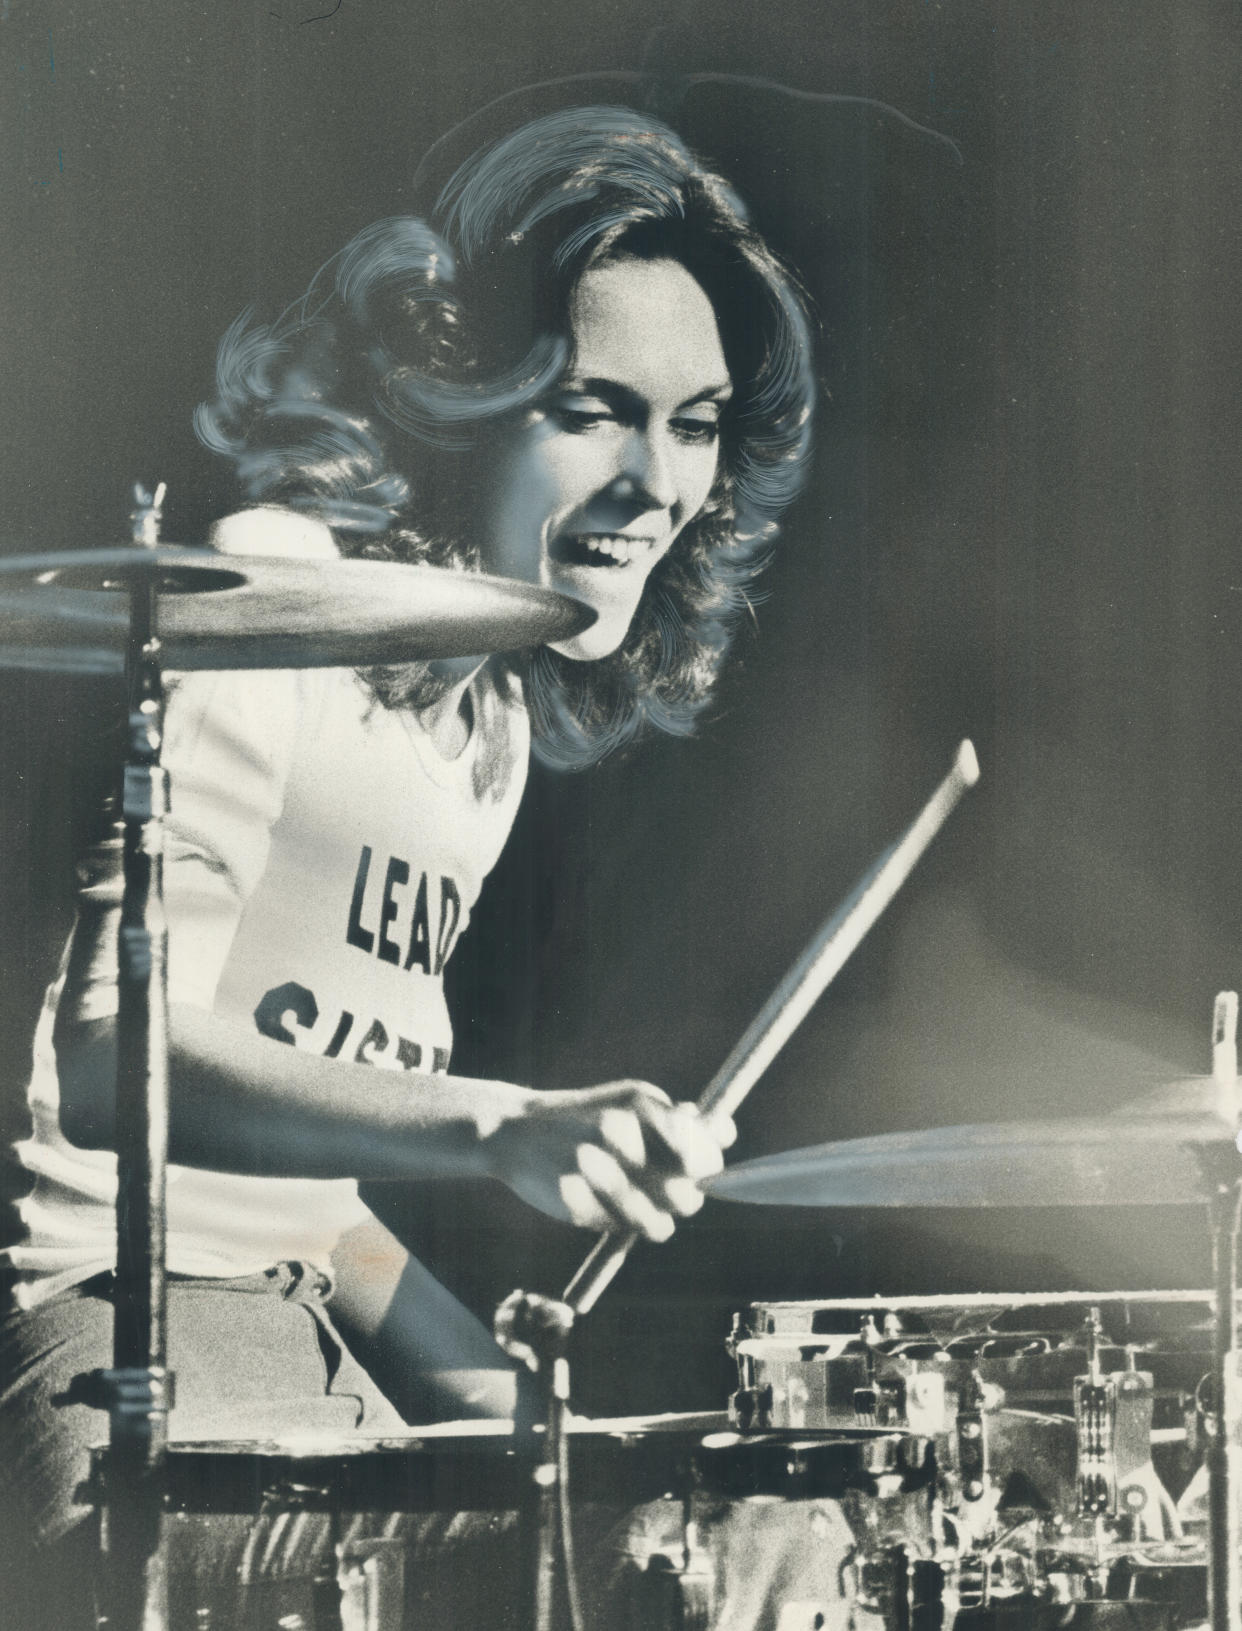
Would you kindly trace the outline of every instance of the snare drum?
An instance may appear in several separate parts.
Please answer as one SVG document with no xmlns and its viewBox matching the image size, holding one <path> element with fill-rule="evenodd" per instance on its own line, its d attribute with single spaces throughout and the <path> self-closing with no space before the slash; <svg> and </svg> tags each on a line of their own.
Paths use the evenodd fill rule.
<svg viewBox="0 0 1242 1631">
<path fill-rule="evenodd" d="M 451 1423 L 396 1440 L 176 1444 L 169 1450 L 166 1534 L 171 1631 L 391 1631 L 524 1626 L 532 1590 L 519 1543 L 517 1515 L 530 1500 L 530 1469 L 508 1422 Z M 932 1465 L 907 1435 L 864 1428 L 835 1432 L 740 1434 L 722 1414 L 572 1422 L 570 1430 L 570 1531 L 583 1610 L 593 1631 L 658 1631 L 693 1624 L 709 1631 L 857 1626 L 858 1553 L 926 1529 Z"/>
</svg>

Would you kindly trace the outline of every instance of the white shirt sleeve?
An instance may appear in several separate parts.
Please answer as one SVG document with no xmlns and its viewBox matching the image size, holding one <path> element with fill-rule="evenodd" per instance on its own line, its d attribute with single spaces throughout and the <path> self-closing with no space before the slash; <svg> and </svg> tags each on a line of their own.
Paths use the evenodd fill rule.
<svg viewBox="0 0 1242 1631">
<path fill-rule="evenodd" d="M 292 671 L 242 671 L 179 676 L 169 699 L 164 760 L 170 775 L 170 810 L 165 829 L 165 899 L 169 923 L 169 999 L 209 1008 L 244 906 L 258 884 L 267 862 L 271 828 L 280 815 L 297 731 L 302 688 Z"/>
</svg>

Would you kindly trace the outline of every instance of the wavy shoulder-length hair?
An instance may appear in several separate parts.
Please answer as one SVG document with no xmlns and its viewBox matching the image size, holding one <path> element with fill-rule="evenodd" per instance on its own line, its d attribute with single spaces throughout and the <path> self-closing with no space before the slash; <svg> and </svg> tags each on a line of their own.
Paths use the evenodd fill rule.
<svg viewBox="0 0 1242 1631">
<path fill-rule="evenodd" d="M 675 259 L 692 272 L 712 302 L 734 391 L 721 423 L 718 471 L 707 502 L 652 573 L 628 636 L 614 655 L 584 664 L 542 649 L 520 664 L 539 756 L 561 767 L 586 765 L 633 738 L 646 725 L 686 735 L 704 706 L 783 511 L 802 483 L 808 453 L 814 384 L 809 324 L 799 286 L 749 223 L 737 194 L 662 124 L 623 107 L 590 107 L 537 118 L 479 152 L 456 170 L 427 217 L 399 216 L 366 227 L 318 272 L 305 296 L 269 326 L 242 315 L 219 347 L 216 400 L 199 408 L 195 425 L 204 444 L 231 459 L 248 500 L 305 509 L 329 523 L 343 552 L 477 568 L 471 521 L 490 433 L 554 386 L 571 362 L 570 302 L 586 269 L 626 257 Z M 421 665 L 368 671 L 368 680 L 386 706 L 424 706 L 438 695 L 435 675 Z"/>
</svg>

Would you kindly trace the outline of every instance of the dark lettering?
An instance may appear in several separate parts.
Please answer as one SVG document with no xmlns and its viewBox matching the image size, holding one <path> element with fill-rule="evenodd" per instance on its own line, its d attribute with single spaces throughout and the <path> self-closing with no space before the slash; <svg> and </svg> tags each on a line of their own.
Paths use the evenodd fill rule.
<svg viewBox="0 0 1242 1631">
<path fill-rule="evenodd" d="M 433 1052 L 432 1074 L 443 1074 L 448 1071 L 450 1059 L 450 1050 L 442 1047 L 434 1047 Z"/>
<path fill-rule="evenodd" d="M 266 1037 L 291 1045 L 295 1044 L 295 1035 L 284 1023 L 286 1015 L 291 1014 L 296 1024 L 303 1029 L 311 1029 L 318 1018 L 318 1007 L 313 992 L 296 982 L 289 981 L 267 992 L 256 1007 L 253 1015 L 258 1031 Z"/>
<path fill-rule="evenodd" d="M 393 897 L 393 889 L 409 882 L 409 867 L 405 860 L 390 857 L 386 873 L 379 928 L 378 958 L 397 966 L 400 960 L 400 947 L 387 938 L 387 927 L 397 917 L 397 904 Z"/>
<path fill-rule="evenodd" d="M 422 1049 L 420 1045 L 400 1036 L 397 1046 L 397 1059 L 403 1070 L 415 1070 L 420 1067 L 422 1056 Z"/>
<path fill-rule="evenodd" d="M 441 877 L 441 910 L 434 972 L 437 976 L 441 974 L 451 952 L 461 914 L 461 904 L 459 895 L 452 878 Z"/>
<path fill-rule="evenodd" d="M 387 1047 L 389 1039 L 386 1029 L 379 1020 L 375 1019 L 371 1023 L 355 1054 L 355 1062 L 363 1064 L 374 1064 L 376 1055 L 382 1053 Z"/>
<path fill-rule="evenodd" d="M 349 1011 L 342 1011 L 339 1021 L 325 1051 L 325 1056 L 331 1058 L 338 1057 L 352 1027 L 354 1016 Z"/>
<path fill-rule="evenodd" d="M 420 879 L 413 915 L 409 946 L 403 967 L 408 971 L 416 961 L 427 974 L 431 971 L 430 935 L 428 905 L 427 878 L 425 872 Z"/>
<path fill-rule="evenodd" d="M 374 947 L 374 934 L 361 926 L 361 912 L 372 853 L 370 846 L 363 846 L 352 895 L 347 931 L 347 942 L 369 954 Z"/>
</svg>

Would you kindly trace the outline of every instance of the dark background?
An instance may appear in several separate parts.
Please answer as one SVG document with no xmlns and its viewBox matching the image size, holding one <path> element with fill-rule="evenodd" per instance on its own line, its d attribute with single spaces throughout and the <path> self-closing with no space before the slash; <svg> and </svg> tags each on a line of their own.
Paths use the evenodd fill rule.
<svg viewBox="0 0 1242 1631">
<path fill-rule="evenodd" d="M 892 910 L 739 1115 L 738 1159 L 822 1140 L 972 1120 L 1107 1112 L 1157 1082 L 1208 1068 L 1213 993 L 1239 981 L 1239 672 L 1242 665 L 1242 565 L 1237 561 L 1241 16 L 1228 0 L 829 3 L 411 4 L 396 0 L 0 1 L 3 548 L 50 548 L 122 539 L 133 479 L 170 482 L 167 536 L 192 541 L 226 498 L 190 430 L 191 407 L 210 391 L 215 340 L 244 305 L 274 314 L 357 227 L 407 207 L 419 158 L 458 122 L 438 164 L 524 114 L 571 100 L 627 99 L 656 109 L 736 179 L 766 233 L 801 271 L 819 311 L 824 398 L 813 483 L 793 515 L 711 722 L 693 742 L 655 742 L 585 777 L 534 776 L 517 830 L 456 959 L 457 1067 L 555 1087 L 637 1074 L 693 1097 L 816 925 L 926 798 L 963 734 L 976 739 L 985 777 Z M 723 1403 L 727 1314 L 752 1299 L 839 1294 L 1197 1285 L 1207 1278 L 1206 1234 L 1198 1210 L 819 1212 L 710 1205 L 667 1249 L 638 1254 L 582 1333 L 578 1383 L 592 1408 L 669 1409 Z M 115 699 L 82 681 L 16 675 L 3 680 L 3 1087 L 19 1103 L 33 1016 L 67 924 L 67 870 L 107 754 Z M 440 1187 L 392 1209 L 443 1275 L 484 1308 L 517 1282 L 557 1292 L 587 1247 L 492 1190 Z M 479 113 L 513 88 L 590 72 L 600 79 L 551 87 Z"/>
</svg>

